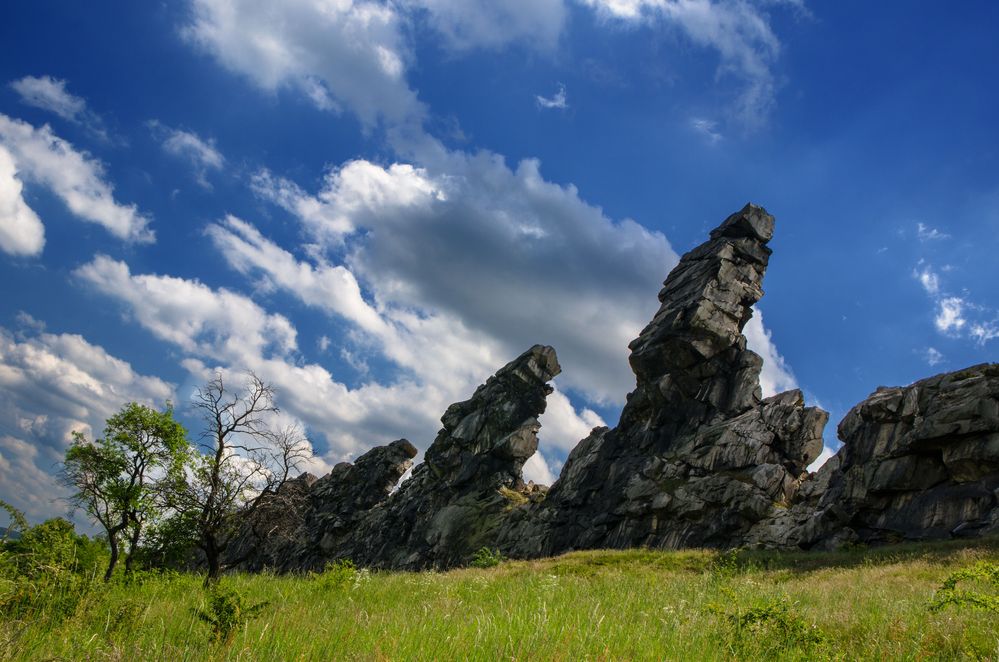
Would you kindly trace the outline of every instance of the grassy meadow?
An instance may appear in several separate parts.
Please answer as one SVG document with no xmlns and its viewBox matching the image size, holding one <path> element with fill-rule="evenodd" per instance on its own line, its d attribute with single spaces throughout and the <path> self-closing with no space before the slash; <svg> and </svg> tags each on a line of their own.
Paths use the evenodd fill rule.
<svg viewBox="0 0 999 662">
<path fill-rule="evenodd" d="M 139 574 L 132 580 L 70 582 L 26 589 L 7 579 L 0 589 L 6 607 L 0 629 L 0 658 L 23 660 L 663 660 L 856 660 L 999 659 L 999 539 L 904 546 L 833 553 L 587 551 L 537 561 L 505 561 L 493 567 L 417 573 L 359 571 L 344 565 L 306 576 L 228 575 L 214 594 L 204 591 L 200 576 L 188 574 Z M 12 608 L 12 594 L 35 589 Z M 938 591 L 950 576 L 953 590 Z"/>
</svg>

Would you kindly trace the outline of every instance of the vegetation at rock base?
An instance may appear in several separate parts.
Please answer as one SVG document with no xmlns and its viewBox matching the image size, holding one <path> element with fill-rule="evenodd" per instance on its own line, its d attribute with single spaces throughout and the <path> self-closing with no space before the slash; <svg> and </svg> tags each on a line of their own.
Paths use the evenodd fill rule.
<svg viewBox="0 0 999 662">
<path fill-rule="evenodd" d="M 710 660 L 999 659 L 999 623 L 995 612 L 951 599 L 943 610 L 935 607 L 951 587 L 995 597 L 992 569 L 999 563 L 999 541 L 995 538 L 826 553 L 802 553 L 627 550 L 575 552 L 551 559 L 503 562 L 491 568 L 467 568 L 444 573 L 366 572 L 345 561 L 332 564 L 325 572 L 286 576 L 227 574 L 219 585 L 204 591 L 201 574 L 136 572 L 128 579 L 120 568 L 109 585 L 101 582 L 107 551 L 54 521 L 26 530 L 24 540 L 3 545 L 0 592 L 0 659 L 65 659 L 280 660 L 297 659 L 378 660 Z"/>
</svg>

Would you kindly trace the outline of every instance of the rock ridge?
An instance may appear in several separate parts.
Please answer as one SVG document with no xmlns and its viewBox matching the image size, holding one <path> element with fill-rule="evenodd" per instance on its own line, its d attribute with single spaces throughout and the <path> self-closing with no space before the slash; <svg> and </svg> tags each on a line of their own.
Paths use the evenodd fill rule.
<svg viewBox="0 0 999 662">
<path fill-rule="evenodd" d="M 444 568 L 467 563 L 480 547 L 495 548 L 512 557 L 530 558 L 589 548 L 761 547 L 827 549 L 853 543 L 880 544 L 899 540 L 985 535 L 999 531 L 999 364 L 985 364 L 923 380 L 906 387 L 880 388 L 846 415 L 837 430 L 844 446 L 815 474 L 806 470 L 822 449 L 827 412 L 807 405 L 798 389 L 763 398 L 759 380 L 763 360 L 749 348 L 742 332 L 761 296 L 775 222 L 764 208 L 749 203 L 712 230 L 707 241 L 685 254 L 663 282 L 658 312 L 630 345 L 629 363 L 637 379 L 615 428 L 597 427 L 572 450 L 551 488 L 523 483 L 522 467 L 537 449 L 541 415 L 560 369 L 554 348 L 537 344 L 496 372 L 465 401 L 452 404 L 440 419 L 443 426 L 408 480 L 397 486 L 418 452 L 405 438 L 371 450 L 319 479 L 306 475 L 290 484 L 280 500 L 249 524 L 240 551 L 251 550 L 247 569 L 274 568 L 289 571 L 319 569 L 332 560 L 348 558 L 362 566 L 401 569 Z"/>
</svg>

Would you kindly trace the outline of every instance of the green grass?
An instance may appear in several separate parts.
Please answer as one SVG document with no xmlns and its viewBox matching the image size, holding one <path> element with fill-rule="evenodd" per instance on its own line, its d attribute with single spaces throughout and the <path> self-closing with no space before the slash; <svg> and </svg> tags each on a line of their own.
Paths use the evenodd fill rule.
<svg viewBox="0 0 999 662">
<path fill-rule="evenodd" d="M 661 552 L 645 550 L 576 552 L 552 559 L 504 562 L 495 567 L 438 573 L 370 573 L 335 567 L 336 577 L 251 575 L 225 577 L 223 587 L 237 591 L 247 603 L 267 603 L 257 614 L 248 614 L 229 641 L 213 641 L 211 628 L 198 614 L 211 607 L 199 577 L 191 575 L 152 576 L 140 583 L 95 584 L 70 613 L 47 615 L 44 605 L 0 624 L 0 656 L 12 659 L 165 660 L 710 660 L 831 659 L 914 660 L 999 659 L 999 613 L 956 604 L 933 613 L 929 608 L 936 591 L 953 572 L 999 562 L 999 539 L 959 544 L 910 545 L 836 553 L 719 553 L 703 551 Z M 995 593 L 995 586 L 963 587 Z"/>
</svg>

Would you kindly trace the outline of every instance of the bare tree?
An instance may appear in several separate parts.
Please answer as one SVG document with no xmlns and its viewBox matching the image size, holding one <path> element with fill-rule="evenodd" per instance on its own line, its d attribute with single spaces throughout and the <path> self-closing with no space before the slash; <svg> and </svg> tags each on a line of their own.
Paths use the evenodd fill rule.
<svg viewBox="0 0 999 662">
<path fill-rule="evenodd" d="M 177 495 L 177 508 L 196 515 L 200 549 L 204 552 L 208 572 L 205 585 L 217 580 L 225 569 L 239 564 L 244 559 L 226 557 L 244 522 L 252 521 L 255 512 L 269 496 L 275 494 L 311 453 L 309 445 L 297 428 L 275 431 L 270 428 L 271 416 L 279 411 L 274 402 L 274 389 L 251 372 L 244 384 L 235 386 L 226 383 L 222 374 L 218 374 L 195 393 L 194 406 L 201 412 L 205 425 L 200 439 L 204 452 L 196 457 L 189 475 Z"/>
</svg>

